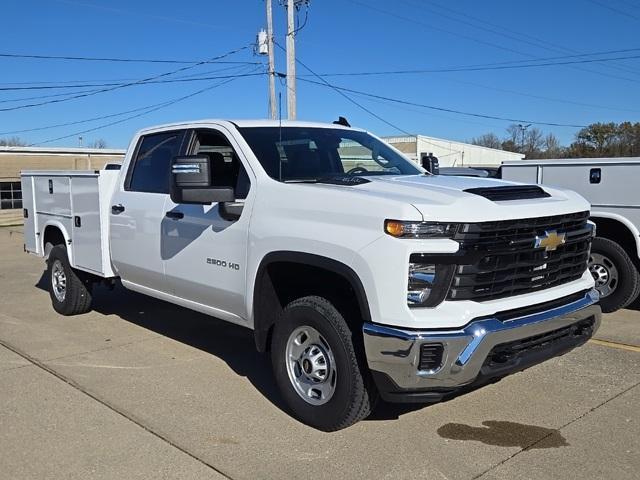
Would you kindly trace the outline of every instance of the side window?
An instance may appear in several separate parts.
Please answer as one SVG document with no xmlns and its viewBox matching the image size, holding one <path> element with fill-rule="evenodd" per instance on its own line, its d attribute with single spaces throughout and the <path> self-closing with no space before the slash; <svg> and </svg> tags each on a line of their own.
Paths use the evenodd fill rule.
<svg viewBox="0 0 640 480">
<path fill-rule="evenodd" d="M 173 157 L 179 154 L 183 133 L 184 132 L 165 132 L 144 136 L 139 145 L 133 165 L 127 190 L 133 191 L 155 193 L 169 193 L 170 164 Z"/>
<path fill-rule="evenodd" d="M 345 172 L 353 169 L 360 168 L 364 169 L 369 172 L 388 172 L 398 174 L 402 172 L 396 167 L 380 152 L 374 151 L 369 147 L 353 140 L 342 138 L 338 147 L 337 152 Z"/>
<path fill-rule="evenodd" d="M 232 146 L 222 133 L 212 130 L 197 130 L 194 145 L 192 149 L 192 154 L 201 155 L 207 155 L 211 160 L 211 168 L 212 182 L 213 186 L 222 187 L 230 187 L 234 188 L 236 199 L 245 199 L 249 193 L 250 187 L 250 182 L 249 177 L 245 169 Z"/>
</svg>

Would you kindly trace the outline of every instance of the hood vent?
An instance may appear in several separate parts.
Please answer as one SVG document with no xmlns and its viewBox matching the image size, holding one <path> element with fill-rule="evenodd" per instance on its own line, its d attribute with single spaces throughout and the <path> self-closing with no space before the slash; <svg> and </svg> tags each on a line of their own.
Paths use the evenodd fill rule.
<svg viewBox="0 0 640 480">
<path fill-rule="evenodd" d="M 538 186 L 532 185 L 526 185 L 522 186 L 510 186 L 488 187 L 473 188 L 464 190 L 465 192 L 481 196 L 493 201 L 506 201 L 527 199 L 546 198 L 552 196 Z"/>
</svg>

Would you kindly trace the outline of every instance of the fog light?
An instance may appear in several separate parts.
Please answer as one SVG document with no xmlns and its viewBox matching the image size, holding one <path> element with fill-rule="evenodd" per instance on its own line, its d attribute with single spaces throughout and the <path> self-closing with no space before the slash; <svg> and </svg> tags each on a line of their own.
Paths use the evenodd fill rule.
<svg viewBox="0 0 640 480">
<path fill-rule="evenodd" d="M 436 275 L 436 267 L 432 264 L 421 264 L 409 263 L 408 290 L 408 294 L 407 299 L 409 304 L 424 304 L 428 299 L 431 293 L 434 283 Z"/>
<path fill-rule="evenodd" d="M 408 279 L 407 302 L 410 307 L 434 307 L 440 304 L 444 299 L 451 283 L 455 265 L 451 265 L 435 264 L 427 262 L 413 261 L 414 259 L 419 260 L 421 254 L 412 254 L 410 262 L 408 266 Z"/>
</svg>

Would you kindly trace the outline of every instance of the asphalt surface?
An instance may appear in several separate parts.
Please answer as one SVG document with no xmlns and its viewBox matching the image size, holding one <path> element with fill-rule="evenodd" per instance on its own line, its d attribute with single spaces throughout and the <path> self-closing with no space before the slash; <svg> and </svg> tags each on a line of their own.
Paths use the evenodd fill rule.
<svg viewBox="0 0 640 480">
<path fill-rule="evenodd" d="M 21 234 L 0 228 L 0 477 L 10 479 L 161 479 L 256 478 L 557 479 L 640 479 L 640 311 L 631 309 L 606 316 L 596 340 L 568 354 L 452 400 L 426 407 L 411 408 L 383 405 L 372 417 L 346 430 L 330 434 L 318 432 L 295 421 L 286 412 L 275 388 L 267 357 L 255 352 L 250 331 L 121 289 L 97 288 L 93 312 L 78 317 L 64 317 L 53 312 L 43 279 L 43 260 L 23 253 Z"/>
</svg>

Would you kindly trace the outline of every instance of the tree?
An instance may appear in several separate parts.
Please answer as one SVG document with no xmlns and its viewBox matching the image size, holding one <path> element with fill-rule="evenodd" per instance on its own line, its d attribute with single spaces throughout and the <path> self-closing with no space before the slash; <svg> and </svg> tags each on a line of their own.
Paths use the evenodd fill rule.
<svg viewBox="0 0 640 480">
<path fill-rule="evenodd" d="M 95 140 L 87 145 L 88 148 L 93 148 L 102 149 L 107 148 L 107 144 L 105 140 L 100 138 Z"/>
<path fill-rule="evenodd" d="M 526 154 L 527 158 L 540 158 L 542 153 L 542 148 L 544 144 L 543 133 L 539 128 L 535 127 L 529 127 L 524 131 L 523 138 L 522 153 Z"/>
<path fill-rule="evenodd" d="M 616 141 L 617 133 L 618 128 L 616 124 L 612 122 L 610 123 L 598 123 L 592 124 L 580 130 L 576 135 L 576 140 L 572 146 L 576 152 L 584 156 L 605 156 Z"/>
<path fill-rule="evenodd" d="M 517 124 L 511 124 L 506 128 L 507 135 L 504 140 L 504 143 L 507 143 L 511 145 L 517 146 L 522 144 L 522 133 L 521 127 Z"/>
<path fill-rule="evenodd" d="M 23 140 L 16 136 L 12 137 L 4 138 L 0 138 L 0 146 L 27 146 L 27 142 Z"/>
<path fill-rule="evenodd" d="M 561 145 L 557 137 L 552 133 L 548 133 L 544 139 L 543 146 L 544 150 L 544 154 L 543 158 L 561 158 L 564 154 L 564 149 Z"/>
<path fill-rule="evenodd" d="M 471 141 L 472 144 L 496 149 L 502 149 L 502 143 L 496 134 L 492 133 L 488 133 L 480 136 L 472 138 Z"/>
</svg>

